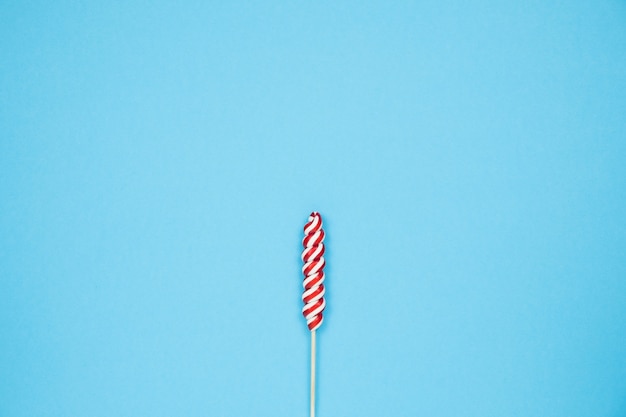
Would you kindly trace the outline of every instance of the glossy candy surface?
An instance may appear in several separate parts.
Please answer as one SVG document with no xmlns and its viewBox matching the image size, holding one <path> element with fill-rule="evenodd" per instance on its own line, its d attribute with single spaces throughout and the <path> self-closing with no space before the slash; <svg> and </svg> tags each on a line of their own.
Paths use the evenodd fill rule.
<svg viewBox="0 0 626 417">
<path fill-rule="evenodd" d="M 324 295 L 325 289 L 323 284 L 325 277 L 323 269 L 325 265 L 324 254 L 325 248 L 323 242 L 325 235 L 322 225 L 322 218 L 319 213 L 313 212 L 309 217 L 308 221 L 304 228 L 303 248 L 302 257 L 304 264 L 302 269 L 304 276 L 303 286 L 304 290 L 302 297 L 304 304 L 302 311 L 308 326 L 311 331 L 316 330 L 322 324 L 325 305 Z"/>
</svg>

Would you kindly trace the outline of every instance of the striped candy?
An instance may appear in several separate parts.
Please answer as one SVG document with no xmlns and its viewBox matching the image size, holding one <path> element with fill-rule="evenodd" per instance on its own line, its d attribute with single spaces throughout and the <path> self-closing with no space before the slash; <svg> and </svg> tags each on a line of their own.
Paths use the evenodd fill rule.
<svg viewBox="0 0 626 417">
<path fill-rule="evenodd" d="M 325 292 L 323 282 L 325 277 L 323 269 L 325 265 L 325 261 L 323 256 L 325 250 L 323 242 L 325 235 L 322 226 L 322 219 L 320 213 L 314 212 L 309 216 L 307 223 L 304 228 L 304 233 L 302 258 L 304 265 L 302 269 L 304 276 L 303 286 L 304 290 L 302 297 L 304 304 L 302 312 L 307 322 L 308 327 L 311 331 L 315 330 L 322 324 L 323 318 L 322 312 L 325 307 L 325 301 L 323 297 Z"/>
</svg>

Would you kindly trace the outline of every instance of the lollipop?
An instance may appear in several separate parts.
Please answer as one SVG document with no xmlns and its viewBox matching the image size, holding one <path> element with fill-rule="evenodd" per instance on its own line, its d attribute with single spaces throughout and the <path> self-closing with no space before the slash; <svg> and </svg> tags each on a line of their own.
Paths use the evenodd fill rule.
<svg viewBox="0 0 626 417">
<path fill-rule="evenodd" d="M 323 284 L 325 277 L 323 269 L 325 265 L 324 254 L 325 248 L 323 242 L 325 235 L 322 225 L 322 219 L 320 213 L 314 212 L 309 216 L 307 223 L 304 228 L 304 233 L 302 258 L 304 265 L 302 269 L 304 276 L 303 286 L 304 290 L 302 297 L 304 304 L 302 311 L 311 334 L 311 399 L 310 403 L 311 407 L 310 416 L 314 417 L 315 413 L 315 363 L 316 331 L 322 323 L 323 319 L 323 311 L 325 307 L 325 302 L 324 297 L 325 289 Z"/>
<path fill-rule="evenodd" d="M 325 248 L 323 242 L 325 235 L 322 225 L 322 219 L 319 213 L 314 212 L 309 216 L 309 220 L 304 229 L 304 233 L 302 258 L 304 265 L 302 269 L 304 276 L 303 286 L 304 290 L 302 297 L 304 305 L 302 312 L 307 322 L 308 328 L 313 332 L 322 325 L 323 317 L 322 313 L 325 307 L 325 301 L 323 297 L 325 290 L 323 283 L 325 277 L 323 269 L 325 265 L 324 254 Z"/>
</svg>

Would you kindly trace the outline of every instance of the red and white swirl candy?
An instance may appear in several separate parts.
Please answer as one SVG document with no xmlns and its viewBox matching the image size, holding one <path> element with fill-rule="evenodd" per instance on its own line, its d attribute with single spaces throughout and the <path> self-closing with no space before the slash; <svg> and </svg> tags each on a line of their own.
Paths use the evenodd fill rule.
<svg viewBox="0 0 626 417">
<path fill-rule="evenodd" d="M 323 269 L 325 265 L 325 261 L 323 256 L 325 250 L 323 242 L 325 235 L 322 225 L 322 219 L 320 213 L 314 212 L 309 216 L 307 223 L 304 228 L 304 233 L 302 258 L 304 265 L 302 269 L 304 276 L 303 286 L 304 290 L 302 297 L 304 305 L 302 312 L 307 322 L 308 328 L 312 331 L 316 330 L 322 323 L 323 319 L 323 311 L 325 307 L 325 301 L 323 297 L 325 292 L 323 283 L 325 277 Z"/>
</svg>

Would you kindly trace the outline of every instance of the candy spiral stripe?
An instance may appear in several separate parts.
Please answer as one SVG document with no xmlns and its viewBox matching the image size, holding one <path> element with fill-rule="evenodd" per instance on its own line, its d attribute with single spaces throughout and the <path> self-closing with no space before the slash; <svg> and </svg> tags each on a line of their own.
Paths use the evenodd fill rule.
<svg viewBox="0 0 626 417">
<path fill-rule="evenodd" d="M 325 307 L 325 301 L 323 297 L 325 290 L 323 283 L 325 277 L 323 269 L 325 265 L 324 254 L 325 248 L 323 242 L 325 235 L 322 225 L 322 219 L 320 213 L 314 212 L 309 217 L 308 221 L 304 228 L 304 233 L 302 258 L 304 265 L 302 269 L 304 276 L 303 286 L 304 290 L 302 297 L 304 304 L 302 312 L 307 322 L 308 327 L 311 331 L 315 330 L 322 324 L 323 318 L 322 312 Z"/>
</svg>

